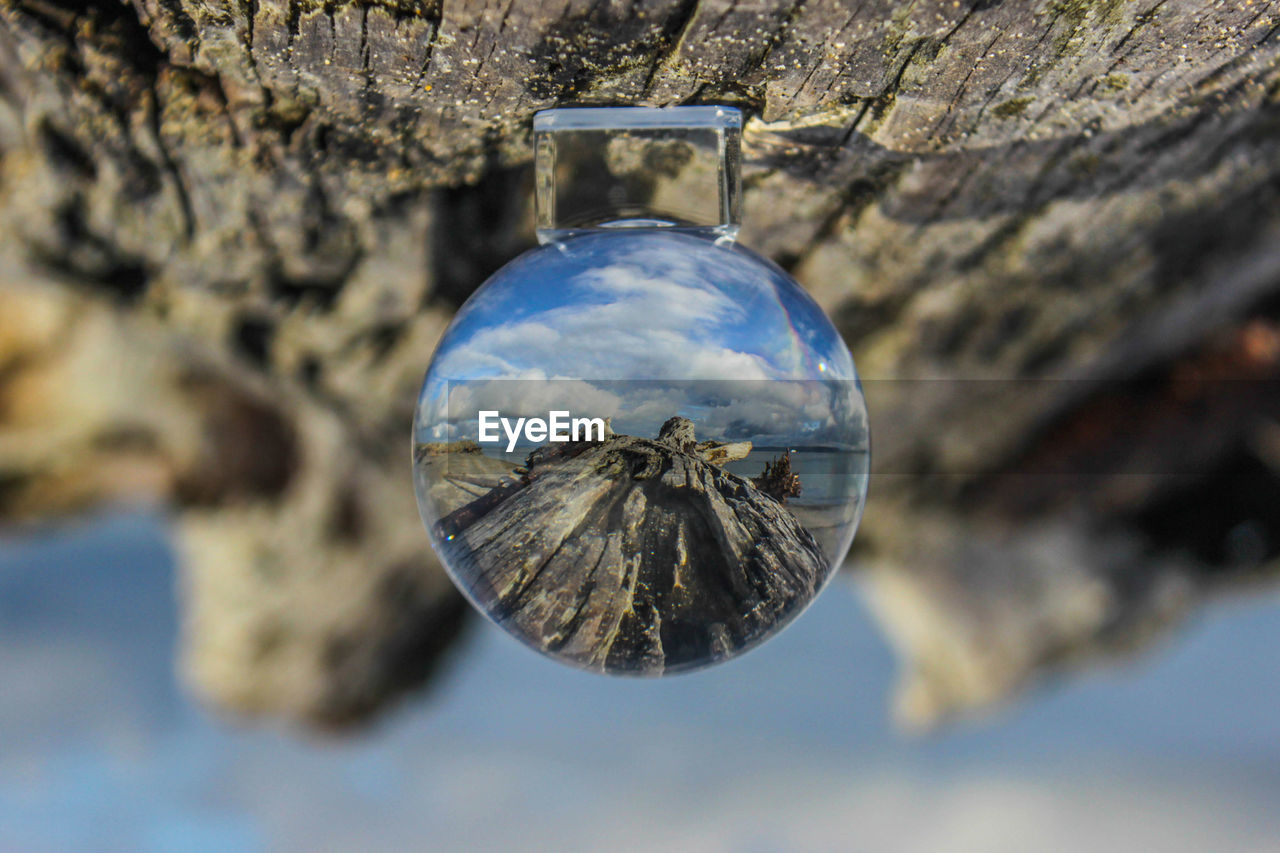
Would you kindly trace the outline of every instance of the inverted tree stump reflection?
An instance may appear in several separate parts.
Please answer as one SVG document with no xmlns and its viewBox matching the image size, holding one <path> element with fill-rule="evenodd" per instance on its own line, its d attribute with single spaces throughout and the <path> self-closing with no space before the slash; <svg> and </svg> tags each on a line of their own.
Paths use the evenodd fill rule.
<svg viewBox="0 0 1280 853">
<path fill-rule="evenodd" d="M 472 599 L 499 624 L 536 649 L 585 668 L 615 673 L 658 674 L 695 668 L 733 656 L 771 635 L 813 599 L 832 570 L 817 541 L 779 499 L 707 460 L 722 457 L 717 448 L 694 442 L 692 422 L 672 417 L 654 440 L 624 435 L 544 447 L 531 453 L 519 479 L 502 483 L 440 519 L 436 532 Z"/>
</svg>

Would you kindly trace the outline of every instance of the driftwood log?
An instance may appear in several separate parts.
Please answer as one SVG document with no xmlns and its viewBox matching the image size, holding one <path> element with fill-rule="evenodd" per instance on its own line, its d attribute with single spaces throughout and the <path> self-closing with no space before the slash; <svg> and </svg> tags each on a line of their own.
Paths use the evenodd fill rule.
<svg viewBox="0 0 1280 853">
<path fill-rule="evenodd" d="M 657 675 L 690 670 L 733 657 L 771 636 L 811 602 L 831 574 L 831 564 L 813 537 L 779 499 L 702 458 L 690 420 L 673 416 L 654 440 L 614 433 L 604 440 L 551 445 L 533 452 L 519 482 L 497 488 L 440 519 L 436 537 L 475 600 L 496 621 L 531 647 L 586 669 L 622 674 Z"/>
<path fill-rule="evenodd" d="M 422 368 L 450 313 L 489 272 L 530 243 L 528 122 L 534 109 L 565 103 L 734 103 L 746 110 L 746 243 L 781 261 L 837 320 L 865 376 L 876 444 L 872 496 L 854 558 L 905 664 L 898 711 L 917 724 L 1003 699 L 1044 673 L 1134 645 L 1219 588 L 1272 577 L 1279 545 L 1280 394 L 1280 3 L 1207 0 L 929 0 L 589 3 L 264 0 L 0 0 L 0 515 L 11 520 L 53 517 L 109 500 L 154 500 L 174 506 L 186 612 L 183 668 L 199 691 L 221 705 L 338 725 L 363 718 L 424 678 L 457 629 L 460 605 L 430 558 L 406 488 L 404 437 Z"/>
</svg>

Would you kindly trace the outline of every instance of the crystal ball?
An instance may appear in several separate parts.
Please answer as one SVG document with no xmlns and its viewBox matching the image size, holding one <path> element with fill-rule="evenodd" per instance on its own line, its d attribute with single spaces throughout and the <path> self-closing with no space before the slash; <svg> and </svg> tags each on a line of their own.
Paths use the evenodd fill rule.
<svg viewBox="0 0 1280 853">
<path fill-rule="evenodd" d="M 421 515 L 440 560 L 460 589 L 483 614 L 525 644 L 561 662 L 604 673 L 654 675 L 692 670 L 734 657 L 776 634 L 816 598 L 846 555 L 862 512 L 867 487 L 869 441 L 865 400 L 848 349 L 825 314 L 784 270 L 745 248 L 672 229 L 607 229 L 533 249 L 500 269 L 463 305 L 439 342 L 418 397 L 413 436 L 414 481 Z"/>
</svg>

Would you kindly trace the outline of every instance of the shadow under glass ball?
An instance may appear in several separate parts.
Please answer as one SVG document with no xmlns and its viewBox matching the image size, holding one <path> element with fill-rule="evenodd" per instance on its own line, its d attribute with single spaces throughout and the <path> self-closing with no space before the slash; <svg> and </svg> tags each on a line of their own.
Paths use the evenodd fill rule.
<svg viewBox="0 0 1280 853">
<path fill-rule="evenodd" d="M 691 670 L 733 657 L 774 635 L 815 598 L 846 554 L 864 506 L 869 440 L 863 396 L 847 349 L 823 313 L 783 270 L 748 250 L 669 230 L 622 230 L 595 233 L 535 249 L 502 268 L 463 306 L 440 342 L 422 387 L 414 424 L 414 480 L 423 519 L 447 571 L 479 610 L 530 647 L 571 665 L 618 674 L 660 674 Z"/>
</svg>

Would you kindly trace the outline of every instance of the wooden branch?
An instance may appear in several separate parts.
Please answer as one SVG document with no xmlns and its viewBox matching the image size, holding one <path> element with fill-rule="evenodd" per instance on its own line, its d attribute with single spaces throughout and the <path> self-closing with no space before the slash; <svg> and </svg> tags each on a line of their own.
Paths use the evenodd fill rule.
<svg viewBox="0 0 1280 853">
<path fill-rule="evenodd" d="M 1269 384 L 1253 386 L 1268 405 L 1250 408 L 1209 382 L 1196 399 L 1238 418 L 1209 419 L 1177 393 L 1187 365 L 1227 364 L 1216 376 L 1274 379 L 1275 295 L 1280 278 L 1280 4 L 1166 0 L 772 2 L 498 3 L 176 0 L 0 0 L 0 269 L 11 281 L 62 294 L 72 332 L 96 317 L 160 330 L 161 345 L 127 333 L 111 345 L 215 364 L 220 387 L 248 387 L 308 450 L 278 489 L 249 498 L 170 474 L 187 468 L 156 452 L 132 453 L 155 493 L 239 542 L 237 561 L 279 536 L 275 523 L 331 525 L 315 507 L 334 504 L 348 474 L 308 479 L 324 453 L 339 454 L 349 475 L 392 484 L 420 374 L 449 313 L 494 268 L 529 244 L 528 124 L 535 109 L 565 103 L 734 103 L 748 111 L 745 241 L 784 263 L 836 319 L 868 380 L 878 474 L 857 553 L 910 668 L 901 707 L 918 723 L 996 700 L 1075 656 L 1124 647 L 1225 581 L 1253 578 L 1275 557 L 1280 526 L 1263 499 L 1276 471 Z M 193 569 L 189 669 L 207 693 L 232 706 L 326 720 L 351 720 L 413 683 L 432 657 L 385 625 L 387 613 L 435 613 L 438 573 L 416 583 L 408 611 L 383 603 L 350 621 L 318 604 L 286 644 L 271 641 L 267 615 L 228 621 L 231 600 L 328 599 L 327 575 L 295 569 L 329 547 L 320 533 L 280 547 L 282 582 L 226 559 L 238 593 L 217 603 Z M 4 509 L 41 514 L 72 508 L 65 495 L 111 498 L 98 484 L 61 481 L 2 405 Z M 168 386 L 131 401 L 159 447 L 200 459 L 201 418 L 174 404 Z M 1175 524 L 1184 491 L 1211 485 L 1241 465 L 1258 476 L 1217 526 Z M 401 504 L 350 541 L 375 576 L 395 577 L 375 542 L 391 530 L 424 546 L 412 508 Z M 1133 377 L 1164 384 L 1162 419 L 1108 419 L 1107 393 Z M 360 665 L 321 667 L 300 699 L 276 676 L 332 647 L 340 634 Z M 1248 522 L 1265 542 L 1247 567 L 1210 544 Z M 84 453 L 123 416 L 103 405 L 61 452 Z M 0 364 L 0 400 L 15 390 L 38 361 Z M 85 358 L 70 389 L 96 385 L 107 365 Z M 30 340 L 6 325 L 0 352 L 28 352 Z M 1066 459 L 1093 477 L 1049 481 Z M 1134 460 L 1143 485 L 1111 465 L 1117 455 Z M 46 384 L 53 413 L 72 400 Z M 1040 530 L 1061 546 L 1045 559 Z M 260 649 L 218 660 L 223 648 Z"/>
</svg>

